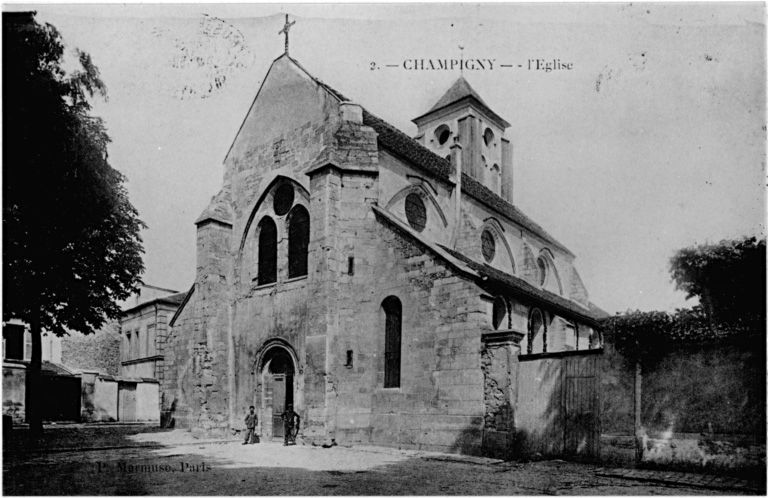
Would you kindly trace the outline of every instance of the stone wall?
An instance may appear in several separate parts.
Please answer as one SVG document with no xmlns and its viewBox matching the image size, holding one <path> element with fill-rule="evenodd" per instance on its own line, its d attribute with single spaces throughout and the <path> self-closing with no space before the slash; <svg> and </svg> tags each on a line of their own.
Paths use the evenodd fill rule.
<svg viewBox="0 0 768 498">
<path fill-rule="evenodd" d="M 676 347 L 643 364 L 641 389 L 642 395 L 641 430 L 642 462 L 647 465 L 673 465 L 677 467 L 745 468 L 765 466 L 765 353 L 763 341 L 737 340 L 702 346 Z M 602 417 L 603 437 L 601 451 L 603 459 L 629 462 L 634 459 L 634 365 L 627 363 L 610 345 L 606 345 L 602 383 Z"/>
<path fill-rule="evenodd" d="M 7 362 L 3 362 L 3 415 L 10 415 L 13 419 L 14 423 L 19 423 L 24 422 L 25 418 L 26 376 L 26 365 Z"/>
<path fill-rule="evenodd" d="M 95 370 L 110 375 L 118 375 L 120 371 L 120 354 L 121 338 L 117 321 L 110 321 L 99 330 L 89 335 L 74 333 L 61 339 L 61 363 L 73 370 Z"/>
<path fill-rule="evenodd" d="M 112 422 L 118 420 L 118 383 L 114 378 L 108 377 L 101 377 L 98 373 L 92 372 L 84 372 L 81 376 L 81 388 L 82 392 L 81 405 L 81 421 L 86 422 Z"/>
<path fill-rule="evenodd" d="M 487 322 L 481 290 L 412 238 L 386 220 L 374 214 L 370 207 L 375 198 L 375 176 L 344 174 L 339 177 L 337 228 L 331 235 L 336 257 L 328 264 L 338 277 L 331 287 L 330 318 L 337 320 L 331 329 L 328 350 L 329 379 L 328 404 L 335 425 L 329 428 L 339 441 L 373 443 L 393 446 L 474 453 L 480 453 L 483 412 L 483 377 L 480 367 L 480 335 Z M 384 314 L 381 303 L 389 296 L 396 296 L 402 304 L 401 375 L 400 388 L 384 388 Z M 354 275 L 347 272 L 347 261 L 354 257 Z M 348 350 L 355 360 L 351 368 L 346 365 Z"/>
</svg>

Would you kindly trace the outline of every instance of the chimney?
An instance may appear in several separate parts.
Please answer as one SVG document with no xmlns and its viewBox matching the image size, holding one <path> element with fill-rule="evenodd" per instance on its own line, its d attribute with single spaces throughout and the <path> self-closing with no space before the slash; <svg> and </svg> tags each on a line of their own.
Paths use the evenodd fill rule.
<svg viewBox="0 0 768 498">
<path fill-rule="evenodd" d="M 363 115 L 361 106 L 352 102 L 341 102 L 340 105 L 340 113 L 342 121 L 349 122 L 357 124 L 363 124 Z"/>
</svg>

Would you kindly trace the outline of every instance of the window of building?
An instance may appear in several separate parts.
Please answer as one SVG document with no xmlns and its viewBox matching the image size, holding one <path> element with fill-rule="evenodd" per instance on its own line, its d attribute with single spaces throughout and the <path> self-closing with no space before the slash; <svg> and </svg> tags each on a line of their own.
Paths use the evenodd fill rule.
<svg viewBox="0 0 768 498">
<path fill-rule="evenodd" d="M 149 324 L 147 327 L 147 343 L 146 356 L 153 356 L 157 354 L 156 341 L 156 328 L 154 324 Z"/>
<path fill-rule="evenodd" d="M 493 164 L 490 169 L 490 180 L 489 184 L 491 189 L 494 193 L 499 193 L 500 173 L 500 169 L 498 164 Z"/>
<path fill-rule="evenodd" d="M 3 324 L 3 331 L 4 357 L 6 359 L 20 360 L 24 360 L 24 336 L 25 328 L 23 325 L 9 324 Z"/>
<path fill-rule="evenodd" d="M 258 266 L 257 281 L 259 285 L 277 282 L 277 229 L 273 220 L 268 217 L 264 217 L 260 222 L 258 226 Z"/>
<path fill-rule="evenodd" d="M 126 361 L 130 359 L 131 351 L 131 332 L 126 330 L 124 345 L 123 349 L 122 354 L 123 361 Z"/>
<path fill-rule="evenodd" d="M 275 190 L 273 206 L 275 212 L 278 216 L 282 216 L 288 213 L 293 204 L 294 198 L 294 189 L 292 185 L 288 183 L 283 183 Z"/>
<path fill-rule="evenodd" d="M 291 278 L 307 275 L 308 269 L 309 221 L 309 213 L 303 206 L 297 205 L 291 212 L 288 219 L 288 234 L 289 242 L 288 252 L 289 266 L 288 277 Z"/>
<path fill-rule="evenodd" d="M 402 306 L 400 300 L 394 296 L 390 296 L 383 301 L 382 305 L 385 315 L 385 369 L 384 388 L 393 388 L 400 387 L 401 342 L 402 312 Z"/>
<path fill-rule="evenodd" d="M 533 309 L 529 316 L 529 325 L 527 347 L 527 354 L 547 352 L 546 327 L 542 312 L 538 309 Z"/>
<path fill-rule="evenodd" d="M 503 297 L 497 297 L 493 302 L 493 307 L 492 311 L 493 317 L 493 327 L 496 331 L 503 326 L 507 315 L 507 308 L 506 303 Z"/>
<path fill-rule="evenodd" d="M 407 220 L 411 227 L 418 232 L 423 231 L 426 225 L 426 208 L 422 199 L 421 196 L 416 193 L 411 193 L 406 196 L 405 203 L 405 212 Z"/>
<path fill-rule="evenodd" d="M 490 146 L 493 142 L 494 138 L 494 134 L 493 132 L 490 128 L 486 128 L 483 135 L 483 139 L 486 146 Z"/>
<path fill-rule="evenodd" d="M 493 261 L 495 254 L 495 239 L 492 233 L 488 229 L 484 229 L 481 235 L 481 244 L 482 254 L 486 262 L 490 263 Z"/>
<path fill-rule="evenodd" d="M 543 257 L 537 258 L 537 262 L 539 277 L 539 284 L 543 286 L 545 284 L 547 276 L 547 264 Z"/>
<path fill-rule="evenodd" d="M 438 127 L 435 131 L 435 137 L 441 146 L 445 144 L 449 140 L 451 133 L 450 129 L 447 125 L 443 124 Z"/>
<path fill-rule="evenodd" d="M 135 332 L 134 343 L 134 348 L 133 357 L 134 359 L 142 357 L 141 356 L 141 344 L 140 340 L 141 336 L 139 329 Z"/>
</svg>

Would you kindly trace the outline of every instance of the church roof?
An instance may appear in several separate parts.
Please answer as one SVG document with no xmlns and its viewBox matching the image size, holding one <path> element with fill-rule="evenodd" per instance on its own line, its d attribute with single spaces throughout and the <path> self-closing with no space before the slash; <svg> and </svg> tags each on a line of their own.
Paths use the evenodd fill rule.
<svg viewBox="0 0 768 498">
<path fill-rule="evenodd" d="M 575 318 L 595 327 L 599 326 L 598 319 L 602 317 L 591 308 L 587 308 L 547 290 L 539 288 L 518 277 L 492 267 L 483 263 L 479 263 L 456 251 L 439 244 L 433 244 L 414 231 L 409 227 L 381 208 L 375 206 L 371 208 L 399 232 L 415 240 L 441 259 L 465 275 L 473 279 L 482 287 L 496 289 L 538 303 L 543 303 L 558 313 L 566 317 Z"/>
<path fill-rule="evenodd" d="M 474 101 L 477 106 L 486 114 L 500 124 L 505 128 L 510 125 L 489 107 L 463 76 L 460 76 L 427 113 L 413 119 L 414 123 L 439 110 L 461 101 Z"/>
<path fill-rule="evenodd" d="M 482 104 L 488 106 L 463 76 L 460 76 L 446 92 L 428 112 L 432 112 L 455 102 L 463 98 L 472 96 Z"/>
<path fill-rule="evenodd" d="M 363 116 L 363 123 L 373 128 L 378 134 L 379 144 L 393 154 L 431 173 L 436 177 L 448 181 L 451 170 L 451 166 L 449 161 L 435 154 L 404 133 L 364 109 Z M 462 172 L 462 191 L 466 194 L 487 207 L 529 230 L 550 244 L 569 254 L 573 255 L 567 248 L 516 207 L 500 197 L 476 180 Z"/>
<path fill-rule="evenodd" d="M 443 180 L 448 181 L 450 177 L 451 166 L 449 161 L 437 155 L 392 125 L 372 114 L 363 107 L 363 124 L 372 128 L 377 132 L 379 145 L 395 155 Z M 476 180 L 462 172 L 462 191 L 482 204 L 527 229 L 550 244 L 572 256 L 572 252 L 516 207 L 500 197 Z M 308 73 L 297 61 L 290 59 L 318 84 L 340 101 L 345 102 L 350 100 L 342 94 Z"/>
<path fill-rule="evenodd" d="M 377 132 L 379 145 L 391 153 L 424 170 L 439 179 L 450 181 L 451 166 L 449 161 L 435 154 L 395 127 L 369 112 L 363 106 L 363 124 L 372 128 Z M 572 256 L 572 252 L 516 207 L 500 197 L 468 175 L 462 174 L 462 189 L 465 194 L 501 215 L 527 229 L 545 241 Z M 274 61 L 286 57 L 316 83 L 340 102 L 350 102 L 350 99 L 312 75 L 297 61 L 287 54 L 283 54 Z M 216 208 L 211 212 L 209 207 L 197 221 L 198 224 L 205 219 L 216 219 L 231 224 L 231 215 L 228 202 L 225 210 L 213 199 L 212 204 Z M 458 99 L 468 98 L 491 112 L 468 83 L 454 84 L 452 88 L 457 87 L 456 93 L 449 91 L 445 95 L 464 95 L 460 92 L 470 92 Z M 430 113 L 437 109 L 433 108 Z"/>
</svg>

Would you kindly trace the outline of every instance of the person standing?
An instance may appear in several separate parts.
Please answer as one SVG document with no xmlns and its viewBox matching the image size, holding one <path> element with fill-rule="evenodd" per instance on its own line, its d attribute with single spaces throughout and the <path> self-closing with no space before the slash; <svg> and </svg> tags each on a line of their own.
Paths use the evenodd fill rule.
<svg viewBox="0 0 768 498">
<path fill-rule="evenodd" d="M 258 418 L 255 412 L 255 406 L 250 406 L 247 414 L 245 418 L 246 431 L 245 440 L 242 444 L 244 445 L 249 443 L 253 444 L 255 442 L 256 438 L 255 430 L 258 422 Z"/>
<path fill-rule="evenodd" d="M 284 446 L 292 445 L 296 444 L 295 440 L 300 427 L 300 417 L 293 409 L 293 405 L 289 404 L 286 409 L 281 415 L 284 423 Z"/>
</svg>

